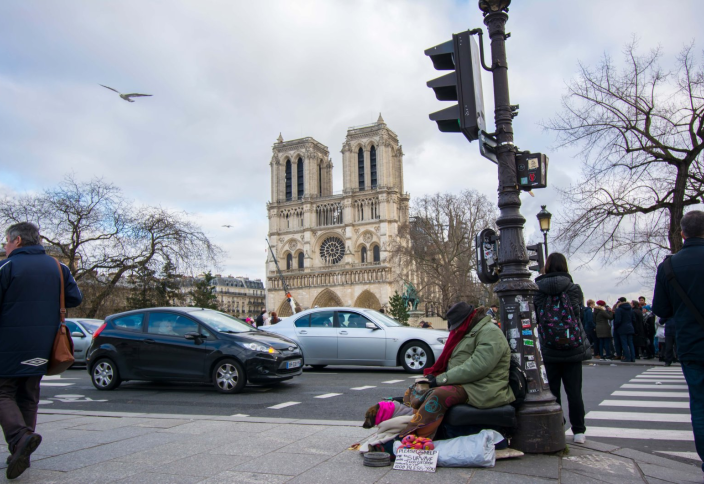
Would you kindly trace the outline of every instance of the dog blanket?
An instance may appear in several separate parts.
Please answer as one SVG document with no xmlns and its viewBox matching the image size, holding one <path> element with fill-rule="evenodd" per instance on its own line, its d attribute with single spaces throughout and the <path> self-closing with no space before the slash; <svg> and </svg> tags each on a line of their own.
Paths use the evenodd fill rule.
<svg viewBox="0 0 704 484">
<path fill-rule="evenodd" d="M 381 401 L 377 404 L 379 404 L 379 410 L 376 416 L 375 425 L 377 426 L 381 423 L 392 418 L 395 408 L 394 403 L 398 403 L 391 401 Z"/>
</svg>

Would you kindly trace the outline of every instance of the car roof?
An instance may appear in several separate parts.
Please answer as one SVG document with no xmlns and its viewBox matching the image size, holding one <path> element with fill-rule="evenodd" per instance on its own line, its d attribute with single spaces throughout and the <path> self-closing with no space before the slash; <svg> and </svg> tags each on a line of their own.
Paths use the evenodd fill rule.
<svg viewBox="0 0 704 484">
<path fill-rule="evenodd" d="M 316 308 L 312 308 L 308 309 L 287 317 L 295 317 L 322 311 L 358 311 L 363 312 L 367 311 L 374 310 L 369 308 L 349 307 L 320 307 Z"/>
<path fill-rule="evenodd" d="M 105 318 L 107 320 L 111 320 L 120 317 L 126 316 L 134 314 L 139 314 L 158 311 L 167 311 L 181 313 L 191 313 L 203 310 L 211 310 L 207 308 L 187 307 L 154 307 L 152 308 L 146 308 L 127 311 L 110 315 Z"/>
</svg>

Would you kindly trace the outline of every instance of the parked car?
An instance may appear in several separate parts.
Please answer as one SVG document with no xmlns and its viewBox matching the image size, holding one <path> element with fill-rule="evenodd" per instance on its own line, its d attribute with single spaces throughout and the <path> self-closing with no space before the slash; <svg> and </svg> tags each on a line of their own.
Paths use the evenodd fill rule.
<svg viewBox="0 0 704 484">
<path fill-rule="evenodd" d="M 351 365 L 402 366 L 409 373 L 421 373 L 425 368 L 432 366 L 441 353 L 449 335 L 448 331 L 415 328 L 402 325 L 390 317 L 371 309 L 340 307 L 327 307 L 307 310 L 285 319 L 275 325 L 267 327 L 267 331 L 285 336 L 297 342 L 302 348 L 306 364 L 319 368 L 329 365 Z"/>
<path fill-rule="evenodd" d="M 74 354 L 75 364 L 85 364 L 87 350 L 91 342 L 93 335 L 105 321 L 100 319 L 78 318 L 67 318 L 65 323 L 72 337 L 74 348 Z"/>
<path fill-rule="evenodd" d="M 136 310 L 109 316 L 94 334 L 87 356 L 87 367 L 94 386 L 99 390 L 113 390 L 123 381 L 133 380 L 210 382 L 220 393 L 239 393 L 247 383 L 268 383 L 284 381 L 302 373 L 303 357 L 298 344 L 283 336 L 262 331 L 232 316 L 211 309 L 167 307 Z"/>
</svg>

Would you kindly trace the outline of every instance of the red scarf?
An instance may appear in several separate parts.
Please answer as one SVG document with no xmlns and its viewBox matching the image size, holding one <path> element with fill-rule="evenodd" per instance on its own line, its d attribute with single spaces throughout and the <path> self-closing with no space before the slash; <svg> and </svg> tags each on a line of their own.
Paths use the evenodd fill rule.
<svg viewBox="0 0 704 484">
<path fill-rule="evenodd" d="M 451 331 L 448 339 L 440 356 L 433 366 L 424 370 L 424 375 L 432 374 L 433 376 L 437 376 L 445 372 L 451 355 L 457 345 L 469 331 L 473 325 L 470 324 L 478 309 L 475 309 L 457 329 Z"/>
</svg>

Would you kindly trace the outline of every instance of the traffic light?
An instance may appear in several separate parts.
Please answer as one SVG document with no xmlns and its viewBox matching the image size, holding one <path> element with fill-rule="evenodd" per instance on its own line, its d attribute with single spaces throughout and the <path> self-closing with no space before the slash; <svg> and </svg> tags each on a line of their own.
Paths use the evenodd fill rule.
<svg viewBox="0 0 704 484">
<path fill-rule="evenodd" d="M 544 254 L 543 243 L 539 243 L 534 245 L 528 246 L 526 247 L 529 253 L 529 260 L 537 262 L 537 265 L 529 266 L 529 270 L 539 272 L 537 273 L 542 273 L 544 266 Z"/>
<path fill-rule="evenodd" d="M 430 114 L 430 119 L 436 122 L 441 132 L 462 132 L 470 142 L 478 139 L 480 130 L 484 132 L 486 127 L 483 100 L 479 47 L 468 31 L 453 35 L 453 40 L 449 41 L 426 50 L 425 54 L 431 58 L 435 69 L 454 71 L 443 76 L 427 82 L 428 87 L 433 89 L 438 100 L 445 101 L 458 101 L 458 104 Z"/>
</svg>

